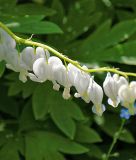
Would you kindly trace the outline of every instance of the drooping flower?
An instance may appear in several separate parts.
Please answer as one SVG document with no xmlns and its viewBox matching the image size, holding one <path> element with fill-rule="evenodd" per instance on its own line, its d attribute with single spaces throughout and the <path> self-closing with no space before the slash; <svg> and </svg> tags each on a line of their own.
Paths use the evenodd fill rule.
<svg viewBox="0 0 136 160">
<path fill-rule="evenodd" d="M 78 98 L 79 97 L 81 97 L 86 103 L 90 103 L 88 102 L 90 101 L 87 93 L 87 90 L 89 86 L 90 80 L 90 76 L 89 74 L 84 72 L 85 71 L 79 71 L 81 70 L 77 71 L 76 70 L 73 72 L 77 72 L 76 73 L 74 76 L 74 85 L 77 91 L 74 96 Z M 88 68 L 85 66 L 83 66 L 83 68 Z M 71 76 L 72 78 L 72 73 Z"/>
<path fill-rule="evenodd" d="M 30 78 L 32 80 L 36 82 L 42 82 L 40 83 L 47 81 L 45 80 L 49 80 L 52 81 L 53 85 L 53 89 L 58 90 L 59 90 L 60 86 L 60 85 L 56 83 L 56 81 L 54 77 L 54 68 L 58 65 L 62 65 L 62 61 L 57 57 L 54 56 L 50 57 L 49 57 L 48 61 L 45 57 L 43 58 L 39 58 L 34 62 L 33 66 L 33 70 L 34 74 L 33 73 L 29 73 L 28 75 Z"/>
<path fill-rule="evenodd" d="M 108 104 L 109 104 L 114 107 L 117 107 L 120 102 L 118 95 L 118 91 L 120 87 L 124 84 L 127 84 L 128 83 L 126 79 L 124 77 L 120 76 L 119 76 L 116 74 L 115 73 L 112 77 L 110 73 L 108 73 L 103 84 L 103 88 L 105 93 L 109 98 L 108 99 Z"/>
<path fill-rule="evenodd" d="M 126 107 L 127 108 L 128 108 L 130 114 L 133 115 L 135 114 L 134 103 L 136 99 L 136 83 L 132 81 L 130 84 L 126 84 L 121 86 L 118 93 L 119 95 L 120 101 L 121 99 L 122 106 Z"/>
<path fill-rule="evenodd" d="M 6 54 L 5 60 L 7 64 L 6 63 L 6 67 L 16 72 L 17 72 L 21 73 L 19 74 L 19 78 L 22 82 L 26 82 L 27 81 L 27 77 L 26 79 L 28 73 L 26 69 L 22 68 L 22 66 L 20 64 L 20 58 L 17 50 L 15 49 L 11 49 L 10 48 L 9 53 Z"/>
<path fill-rule="evenodd" d="M 39 58 L 34 62 L 33 66 L 33 70 L 34 74 L 30 73 L 28 74 L 31 80 L 37 82 L 41 82 L 41 83 L 46 81 L 48 78 L 49 70 L 48 69 L 48 65 L 45 59 L 46 58 Z"/>
<path fill-rule="evenodd" d="M 56 81 L 54 75 L 55 77 L 54 73 L 55 71 L 53 70 L 57 67 L 55 66 L 62 65 L 63 65 L 62 61 L 57 57 L 55 56 L 51 56 L 48 60 L 49 73 L 50 73 L 48 78 L 51 82 L 52 80 L 53 85 L 53 89 L 58 91 L 60 87 L 60 86 Z"/>
<path fill-rule="evenodd" d="M 72 64 L 70 62 L 67 67 L 69 80 L 72 86 L 74 86 L 75 82 L 75 77 L 78 72 L 80 72 L 80 70 Z"/>
<path fill-rule="evenodd" d="M 103 91 L 101 86 L 96 83 L 93 79 L 90 79 L 90 82 L 87 92 L 91 101 L 93 102 L 94 106 L 92 107 L 92 111 L 98 115 L 98 116 L 102 116 L 103 112 L 105 111 L 105 107 L 102 103 L 103 95 Z"/>
<path fill-rule="evenodd" d="M 108 103 L 114 107 L 117 107 L 120 101 L 119 102 L 118 95 L 118 87 L 117 80 L 116 80 L 112 77 L 110 73 L 108 73 L 105 80 L 103 84 L 103 88 L 106 95 L 109 97 L 108 102 Z"/>
<path fill-rule="evenodd" d="M 20 60 L 21 66 L 27 70 L 31 71 L 33 67 L 33 63 L 35 62 L 36 58 L 36 56 L 35 51 L 33 47 L 28 47 L 24 48 L 20 55 Z"/>
<path fill-rule="evenodd" d="M 64 86 L 63 97 L 65 99 L 69 99 L 71 95 L 70 94 L 70 90 L 71 84 L 69 80 L 67 70 L 65 66 L 63 65 L 56 65 L 53 70 L 54 75 L 54 79 L 61 85 Z"/>
</svg>

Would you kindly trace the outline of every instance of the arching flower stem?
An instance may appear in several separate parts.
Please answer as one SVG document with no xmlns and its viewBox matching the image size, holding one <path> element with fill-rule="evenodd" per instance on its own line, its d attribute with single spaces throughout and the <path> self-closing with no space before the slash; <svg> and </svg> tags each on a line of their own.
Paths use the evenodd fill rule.
<svg viewBox="0 0 136 160">
<path fill-rule="evenodd" d="M 128 76 L 132 76 L 136 77 L 136 73 L 126 72 L 121 71 L 115 68 L 104 67 L 100 68 L 92 69 L 86 69 L 80 66 L 79 62 L 72 60 L 56 50 L 49 46 L 41 43 L 35 42 L 29 39 L 24 39 L 17 36 L 4 24 L 1 21 L 0 23 L 0 27 L 8 33 L 16 42 L 20 44 L 24 44 L 30 46 L 41 47 L 53 53 L 53 54 L 67 62 L 72 64 L 81 70 L 85 72 L 93 73 L 96 72 L 110 72 L 118 74 L 123 76 L 127 78 Z"/>
</svg>

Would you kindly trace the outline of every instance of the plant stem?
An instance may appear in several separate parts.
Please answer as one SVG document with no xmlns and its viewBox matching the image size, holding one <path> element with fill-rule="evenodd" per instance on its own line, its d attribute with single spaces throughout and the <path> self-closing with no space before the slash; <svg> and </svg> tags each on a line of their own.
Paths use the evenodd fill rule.
<svg viewBox="0 0 136 160">
<path fill-rule="evenodd" d="M 116 143 L 120 136 L 120 134 L 121 134 L 126 121 L 126 119 L 122 119 L 121 125 L 119 129 L 114 135 L 113 140 L 111 144 L 107 154 L 104 160 L 109 160 L 109 158 L 114 147 Z"/>
<path fill-rule="evenodd" d="M 127 72 L 119 71 L 118 69 L 114 68 L 105 67 L 94 69 L 86 69 L 82 67 L 79 63 L 79 62 L 73 60 L 67 57 L 61 53 L 47 45 L 45 45 L 41 43 L 35 42 L 29 39 L 24 39 L 17 36 L 9 29 L 8 28 L 8 27 L 1 22 L 0 23 L 0 27 L 6 31 L 17 43 L 22 44 L 39 47 L 45 48 L 44 49 L 49 51 L 56 55 L 58 57 L 62 59 L 67 62 L 71 63 L 72 64 L 81 70 L 85 72 L 93 73 L 96 72 L 110 72 L 118 74 L 123 76 L 127 78 L 128 76 L 132 76 L 136 77 L 136 73 Z"/>
</svg>

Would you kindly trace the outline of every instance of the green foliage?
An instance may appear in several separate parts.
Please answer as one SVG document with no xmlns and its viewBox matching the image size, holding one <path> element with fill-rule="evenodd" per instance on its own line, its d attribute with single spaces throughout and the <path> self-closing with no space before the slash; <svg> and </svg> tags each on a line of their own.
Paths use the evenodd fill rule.
<svg viewBox="0 0 136 160">
<path fill-rule="evenodd" d="M 107 110 L 103 117 L 94 116 L 91 112 L 92 104 L 86 104 L 80 99 L 73 98 L 73 89 L 71 99 L 66 101 L 62 97 L 62 90 L 59 92 L 52 90 L 52 84 L 48 82 L 42 84 L 33 82 L 28 80 L 25 84 L 18 80 L 18 74 L 5 69 L 5 61 L 0 62 L 0 160 L 89 160 L 102 159 L 102 155 L 107 151 L 110 145 L 112 138 L 119 128 L 121 121 L 119 116 L 120 106 L 116 109 L 112 109 L 104 99 Z M 0 0 L 0 20 L 4 23 L 14 32 L 18 35 L 28 38 L 35 33 L 33 40 L 39 41 L 48 44 L 52 46 L 69 57 L 79 61 L 89 67 L 94 67 L 103 65 L 116 67 L 131 72 L 135 72 L 136 64 L 136 0 L 80 0 L 76 1 L 72 0 L 45 0 L 40 4 L 33 1 Z M 120 153 L 120 156 L 114 158 L 121 160 L 136 159 L 136 154 L 135 149 L 136 145 L 135 138 L 136 140 L 135 119 L 132 117 L 126 124 L 115 150 Z M 95 76 L 100 85 L 104 76 L 101 74 Z"/>
<path fill-rule="evenodd" d="M 76 131 L 76 125 L 74 120 L 81 121 L 85 119 L 80 109 L 73 101 L 69 100 L 67 101 L 63 99 L 61 93 L 56 92 L 58 91 L 53 91 L 51 85 L 48 85 L 47 83 L 44 85 L 40 85 L 35 91 L 33 97 L 33 108 L 34 114 L 36 119 L 44 119 L 44 117 L 48 114 L 50 114 L 54 122 L 69 138 L 73 139 Z"/>
<path fill-rule="evenodd" d="M 26 158 L 29 160 L 33 159 L 34 160 L 42 160 L 43 158 L 51 160 L 51 159 L 58 160 L 64 160 L 64 158 L 59 152 L 70 154 L 79 154 L 83 153 L 88 152 L 88 149 L 78 144 L 60 136 L 54 133 L 48 132 L 44 132 L 38 131 L 40 132 L 35 132 L 29 133 L 26 137 Z"/>
</svg>

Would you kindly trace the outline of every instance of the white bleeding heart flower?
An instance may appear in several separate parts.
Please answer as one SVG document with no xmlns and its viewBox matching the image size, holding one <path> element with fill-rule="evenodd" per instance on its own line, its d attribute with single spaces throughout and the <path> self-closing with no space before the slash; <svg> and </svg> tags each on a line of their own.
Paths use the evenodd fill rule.
<svg viewBox="0 0 136 160">
<path fill-rule="evenodd" d="M 120 100 L 118 96 L 118 91 L 121 86 L 125 84 L 128 84 L 127 80 L 123 77 L 121 76 L 116 75 L 118 74 L 114 74 L 112 77 L 110 73 L 108 73 L 105 80 L 103 84 L 103 88 L 105 93 L 109 98 L 108 100 L 108 104 L 109 104 L 114 107 L 117 107 L 120 102 Z"/>
<path fill-rule="evenodd" d="M 98 115 L 98 116 L 102 116 L 103 112 L 105 111 L 105 107 L 102 103 L 103 95 L 103 91 L 101 86 L 96 83 L 93 79 L 90 79 L 90 83 L 88 88 L 88 92 L 87 90 L 90 100 L 93 102 L 94 106 L 92 107 L 92 111 Z"/>
<path fill-rule="evenodd" d="M 47 61 L 50 55 L 48 51 L 46 51 L 42 48 L 41 47 L 37 47 L 36 50 L 32 47 L 27 47 L 21 52 L 20 57 L 20 62 L 22 67 L 30 71 L 32 71 L 33 67 L 33 63 L 39 58 L 43 58 Z"/>
<path fill-rule="evenodd" d="M 57 57 L 55 56 L 51 56 L 48 60 L 49 74 L 48 80 L 49 78 L 50 82 L 51 80 L 53 84 L 53 89 L 58 91 L 60 87 L 60 86 L 56 81 L 54 75 L 54 69 L 55 69 L 57 65 L 63 65 L 62 61 Z"/>
<path fill-rule="evenodd" d="M 49 69 L 50 71 L 49 80 L 53 80 L 54 78 L 54 74 L 53 72 L 54 68 L 58 65 L 63 65 L 62 61 L 57 57 L 55 56 L 51 56 L 48 60 Z"/>
<path fill-rule="evenodd" d="M 55 90 L 59 90 L 60 86 L 61 85 L 57 84 L 55 79 L 54 78 L 54 73 L 53 69 L 58 65 L 62 65 L 62 61 L 57 57 L 54 56 L 50 57 L 49 56 L 48 61 L 45 57 L 43 58 L 39 58 L 34 62 L 33 66 L 33 70 L 34 74 L 33 73 L 29 73 L 29 75 L 30 79 L 36 82 L 42 82 L 40 83 L 47 81 L 45 80 L 49 80 L 52 81 L 53 85 L 53 89 Z"/>
<path fill-rule="evenodd" d="M 7 54 L 6 55 L 6 59 L 5 57 L 6 63 L 7 61 L 6 67 L 16 72 L 20 72 L 19 77 L 19 78 L 22 82 L 26 82 L 27 81 L 27 77 L 26 79 L 28 73 L 26 69 L 22 68 L 22 66 L 20 64 L 20 58 L 17 50 L 15 49 L 10 49 L 9 53 Z"/>
<path fill-rule="evenodd" d="M 113 78 L 117 83 L 118 84 L 118 88 L 120 88 L 122 85 L 127 84 L 128 84 L 128 82 L 126 78 L 122 76 L 117 75 L 119 74 L 115 74 L 114 73 Z"/>
<path fill-rule="evenodd" d="M 105 94 L 109 97 L 108 102 L 111 106 L 116 107 L 117 107 L 120 102 L 119 98 L 118 97 L 118 86 L 117 79 L 113 78 L 110 73 L 108 73 L 105 80 L 103 84 L 103 87 Z"/>
<path fill-rule="evenodd" d="M 45 58 L 39 58 L 34 62 L 33 66 L 33 70 L 34 74 L 30 73 L 28 75 L 32 81 L 38 82 L 42 82 L 41 83 L 46 81 L 48 78 L 49 71 L 47 62 L 46 62 Z"/>
<path fill-rule="evenodd" d="M 73 72 L 74 74 L 74 72 L 77 73 L 73 76 L 75 76 L 74 79 L 74 85 L 77 91 L 77 93 L 75 93 L 75 97 L 78 97 L 76 98 L 81 97 L 86 103 L 90 103 L 88 102 L 90 101 L 88 96 L 87 91 L 90 81 L 90 75 L 87 73 L 83 71 L 78 70 Z M 85 70 L 87 67 L 84 66 Z"/>
<path fill-rule="evenodd" d="M 135 110 L 134 103 L 136 99 L 136 84 L 133 80 L 130 84 L 125 84 L 121 86 L 118 93 L 119 95 L 119 97 L 123 106 L 127 108 L 128 108 L 129 111 L 131 115 L 134 115 L 135 114 Z"/>
<path fill-rule="evenodd" d="M 24 48 L 20 55 L 20 62 L 22 67 L 30 71 L 32 71 L 34 61 L 36 60 L 36 56 L 35 51 L 33 47 L 28 47 Z"/>
<path fill-rule="evenodd" d="M 66 67 L 63 65 L 56 65 L 53 70 L 54 75 L 54 79 L 61 85 L 64 86 L 63 97 L 65 99 L 69 99 L 70 97 L 70 88 L 71 86 L 70 81 L 69 81 Z"/>
<path fill-rule="evenodd" d="M 74 86 L 75 82 L 75 76 L 79 71 L 80 73 L 80 70 L 72 64 L 70 62 L 67 67 L 68 71 L 68 74 L 69 80 L 72 86 Z"/>
</svg>

